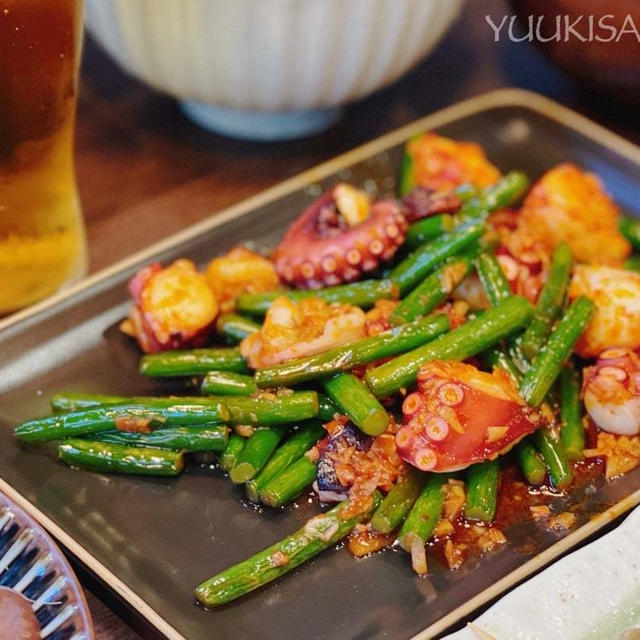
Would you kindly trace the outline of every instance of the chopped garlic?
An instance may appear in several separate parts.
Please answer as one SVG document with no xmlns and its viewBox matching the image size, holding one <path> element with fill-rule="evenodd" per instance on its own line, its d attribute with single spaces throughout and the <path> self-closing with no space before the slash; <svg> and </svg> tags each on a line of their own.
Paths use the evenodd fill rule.
<svg viewBox="0 0 640 640">
<path fill-rule="evenodd" d="M 334 190 L 334 197 L 337 209 L 340 214 L 350 227 L 360 224 L 368 219 L 371 207 L 371 200 L 367 193 L 345 183 L 339 183 Z"/>
<path fill-rule="evenodd" d="M 454 544 L 451 540 L 448 540 L 445 545 L 444 553 L 449 569 L 457 569 L 463 564 L 465 552 L 469 545 L 462 543 L 458 543 Z"/>
<path fill-rule="evenodd" d="M 535 520 L 541 520 L 549 517 L 551 513 L 550 508 L 546 505 L 536 505 L 530 507 L 530 511 L 532 516 Z"/>
<path fill-rule="evenodd" d="M 436 537 L 444 537 L 451 534 L 454 530 L 454 526 L 449 520 L 445 518 L 441 518 L 436 525 L 432 534 Z"/>
<path fill-rule="evenodd" d="M 412 567 L 415 572 L 419 575 L 423 575 L 427 574 L 428 570 L 425 547 L 424 542 L 417 536 L 412 536 L 411 545 L 410 549 L 411 553 Z"/>
<path fill-rule="evenodd" d="M 495 442 L 499 440 L 506 434 L 508 430 L 508 426 L 488 426 L 486 434 L 486 442 L 491 443 Z"/>
<path fill-rule="evenodd" d="M 494 527 L 487 528 L 478 539 L 478 545 L 481 550 L 486 553 L 491 551 L 499 545 L 505 544 L 507 540 L 502 531 Z"/>
<path fill-rule="evenodd" d="M 250 425 L 237 425 L 233 428 L 235 433 L 243 437 L 247 438 L 254 434 L 254 427 Z"/>
<path fill-rule="evenodd" d="M 455 520 L 461 512 L 466 500 L 464 485 L 457 481 L 449 480 L 444 486 L 445 497 L 443 505 L 443 513 L 445 518 L 451 521 Z"/>
<path fill-rule="evenodd" d="M 548 520 L 548 528 L 556 530 L 568 530 L 575 524 L 576 520 L 576 515 L 573 513 L 567 512 L 563 512 L 554 516 Z"/>
<path fill-rule="evenodd" d="M 337 518 L 333 516 L 317 516 L 309 520 L 305 526 L 305 533 L 311 537 L 321 540 L 324 542 L 328 542 L 339 529 L 339 523 Z"/>
<path fill-rule="evenodd" d="M 289 563 L 289 559 L 282 551 L 277 551 L 269 556 L 269 561 L 271 566 L 276 567 L 284 566 Z"/>
</svg>

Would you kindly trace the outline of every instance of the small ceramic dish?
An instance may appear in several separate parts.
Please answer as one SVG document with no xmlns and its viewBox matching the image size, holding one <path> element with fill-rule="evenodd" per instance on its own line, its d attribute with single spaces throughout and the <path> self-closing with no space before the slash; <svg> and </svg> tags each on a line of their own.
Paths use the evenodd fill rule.
<svg viewBox="0 0 640 640">
<path fill-rule="evenodd" d="M 35 520 L 14 503 L 4 494 L 0 492 L 0 586 L 14 590 L 30 600 L 40 628 L 40 637 L 45 640 L 94 640 L 91 618 L 85 598 L 73 571 L 58 547 Z"/>
</svg>

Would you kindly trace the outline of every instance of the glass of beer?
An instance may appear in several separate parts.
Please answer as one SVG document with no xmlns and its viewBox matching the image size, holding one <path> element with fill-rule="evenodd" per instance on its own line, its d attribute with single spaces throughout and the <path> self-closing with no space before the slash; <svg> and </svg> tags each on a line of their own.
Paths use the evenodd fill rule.
<svg viewBox="0 0 640 640">
<path fill-rule="evenodd" d="M 0 314 L 8 313 L 40 300 L 83 275 L 86 269 L 86 245 L 73 166 L 73 134 L 82 28 L 81 0 L 0 0 Z"/>
</svg>

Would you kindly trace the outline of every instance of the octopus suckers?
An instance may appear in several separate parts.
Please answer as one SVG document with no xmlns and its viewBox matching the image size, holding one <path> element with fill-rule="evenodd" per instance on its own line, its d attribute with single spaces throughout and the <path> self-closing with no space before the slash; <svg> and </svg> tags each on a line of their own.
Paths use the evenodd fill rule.
<svg viewBox="0 0 640 640">
<path fill-rule="evenodd" d="M 310 280 L 314 277 L 316 272 L 314 264 L 310 262 L 306 262 L 301 265 L 300 270 L 301 275 L 306 279 Z"/>
<path fill-rule="evenodd" d="M 322 269 L 327 273 L 332 273 L 336 271 L 338 267 L 338 264 L 336 260 L 333 256 L 328 256 L 322 259 Z"/>
<path fill-rule="evenodd" d="M 370 244 L 369 249 L 373 255 L 378 256 L 382 254 L 384 250 L 384 243 L 379 239 L 374 239 Z"/>
<path fill-rule="evenodd" d="M 362 256 L 359 250 L 354 248 L 347 251 L 346 255 L 346 259 L 349 264 L 354 266 L 359 265 L 362 259 Z"/>
</svg>

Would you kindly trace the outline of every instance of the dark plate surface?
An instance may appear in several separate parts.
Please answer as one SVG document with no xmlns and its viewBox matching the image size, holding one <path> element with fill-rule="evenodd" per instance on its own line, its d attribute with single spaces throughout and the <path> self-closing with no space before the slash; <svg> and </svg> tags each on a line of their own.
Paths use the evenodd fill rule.
<svg viewBox="0 0 640 640">
<path fill-rule="evenodd" d="M 192 603 L 192 588 L 204 579 L 295 530 L 317 507 L 304 500 L 282 513 L 260 513 L 243 505 L 241 492 L 215 471 L 193 465 L 178 479 L 142 479 L 86 473 L 64 467 L 40 448 L 17 447 L 10 430 L 17 421 L 48 413 L 47 397 L 60 389 L 121 394 L 160 393 L 169 389 L 137 376 L 137 353 L 113 326 L 126 313 L 126 281 L 138 265 L 131 264 L 85 288 L 6 327 L 0 334 L 0 476 L 41 512 L 55 531 L 65 531 L 64 543 L 146 617 L 172 637 L 245 639 L 407 638 L 423 630 L 558 541 L 560 534 L 550 534 L 530 523 L 511 532 L 509 544 L 485 560 L 451 573 L 432 563 L 433 573 L 427 580 L 414 577 L 407 555 L 388 551 L 364 560 L 353 560 L 345 550 L 329 551 L 266 589 L 219 610 L 208 613 Z M 640 216 L 638 150 L 541 99 L 517 92 L 501 93 L 438 115 L 402 131 L 404 138 L 420 127 L 434 127 L 450 137 L 478 141 L 501 170 L 524 169 L 533 180 L 555 163 L 571 160 L 598 173 L 623 209 Z M 380 194 L 393 192 L 400 153 L 399 136 L 395 134 L 301 178 L 311 187 L 290 183 L 297 190 L 165 250 L 155 257 L 163 261 L 186 255 L 200 263 L 240 242 L 253 241 L 260 245 L 273 245 L 289 223 L 321 188 L 339 179 L 361 184 L 373 179 Z M 569 499 L 583 503 L 582 522 L 640 488 L 640 469 L 612 483 Z M 360 161 L 331 175 L 327 173 L 359 156 Z M 586 129 L 580 133 L 557 119 Z"/>
</svg>

